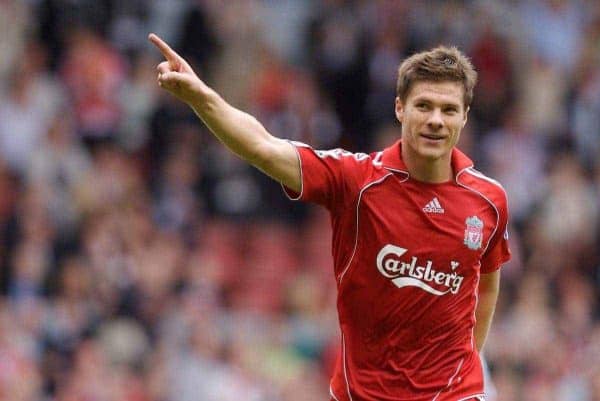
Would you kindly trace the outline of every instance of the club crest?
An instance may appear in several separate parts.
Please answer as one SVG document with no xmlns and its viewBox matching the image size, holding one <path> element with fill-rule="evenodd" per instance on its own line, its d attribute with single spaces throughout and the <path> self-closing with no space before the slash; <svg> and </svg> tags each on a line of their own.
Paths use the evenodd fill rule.
<svg viewBox="0 0 600 401">
<path fill-rule="evenodd" d="M 464 243 L 469 249 L 474 250 L 480 249 L 482 247 L 483 233 L 483 228 L 484 226 L 483 221 L 476 216 L 471 216 L 466 219 L 466 226 L 464 239 Z"/>
</svg>

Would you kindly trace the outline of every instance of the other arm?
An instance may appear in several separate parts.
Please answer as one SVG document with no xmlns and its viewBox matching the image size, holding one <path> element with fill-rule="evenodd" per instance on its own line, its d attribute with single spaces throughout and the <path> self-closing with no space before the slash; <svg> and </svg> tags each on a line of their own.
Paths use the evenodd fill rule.
<svg viewBox="0 0 600 401">
<path fill-rule="evenodd" d="M 158 84 L 172 94 L 189 105 L 215 136 L 229 149 L 241 158 L 297 193 L 301 190 L 301 178 L 299 161 L 294 147 L 288 142 L 273 136 L 252 116 L 230 105 L 202 81 L 198 77 L 188 63 L 155 34 L 150 34 L 149 39 L 161 52 L 166 60 L 157 65 L 158 75 Z"/>
<path fill-rule="evenodd" d="M 494 313 L 499 290 L 500 278 L 500 269 L 490 273 L 482 273 L 479 284 L 478 302 L 476 312 L 476 322 L 474 332 L 477 350 L 481 352 L 485 343 L 486 338 L 490 328 Z"/>
</svg>

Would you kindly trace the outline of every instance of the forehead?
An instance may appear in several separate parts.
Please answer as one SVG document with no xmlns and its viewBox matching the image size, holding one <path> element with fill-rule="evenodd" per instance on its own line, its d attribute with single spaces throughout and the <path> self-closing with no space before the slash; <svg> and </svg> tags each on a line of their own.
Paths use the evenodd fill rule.
<svg viewBox="0 0 600 401">
<path fill-rule="evenodd" d="M 407 102 L 413 101 L 419 99 L 429 100 L 431 101 L 447 103 L 457 103 L 462 104 L 464 97 L 464 88 L 461 82 L 447 81 L 438 82 L 432 81 L 418 81 L 413 84 L 407 96 Z"/>
</svg>

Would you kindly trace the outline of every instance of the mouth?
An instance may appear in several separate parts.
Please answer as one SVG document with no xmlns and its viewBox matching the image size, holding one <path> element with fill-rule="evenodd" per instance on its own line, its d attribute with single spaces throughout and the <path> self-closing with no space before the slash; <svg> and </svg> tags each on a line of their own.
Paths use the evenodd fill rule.
<svg viewBox="0 0 600 401">
<path fill-rule="evenodd" d="M 445 137 L 440 135 L 432 134 L 420 134 L 420 136 L 426 139 L 433 141 L 441 141 L 445 139 Z"/>
</svg>

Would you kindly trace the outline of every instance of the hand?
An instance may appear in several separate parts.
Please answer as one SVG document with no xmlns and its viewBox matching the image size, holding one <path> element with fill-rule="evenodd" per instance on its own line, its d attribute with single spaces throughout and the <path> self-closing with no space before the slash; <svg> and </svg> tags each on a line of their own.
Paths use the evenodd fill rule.
<svg viewBox="0 0 600 401">
<path fill-rule="evenodd" d="M 157 66 L 158 75 L 157 79 L 159 86 L 163 88 L 181 100 L 191 105 L 193 103 L 197 101 L 203 101 L 210 91 L 209 87 L 201 80 L 198 77 L 185 59 L 175 52 L 171 47 L 155 34 L 151 33 L 148 37 L 149 41 L 155 45 L 166 59 Z"/>
</svg>

